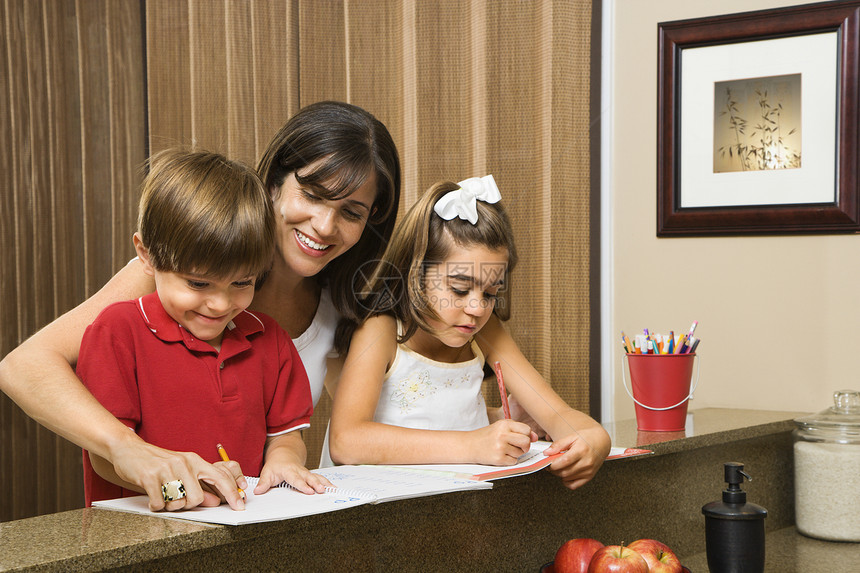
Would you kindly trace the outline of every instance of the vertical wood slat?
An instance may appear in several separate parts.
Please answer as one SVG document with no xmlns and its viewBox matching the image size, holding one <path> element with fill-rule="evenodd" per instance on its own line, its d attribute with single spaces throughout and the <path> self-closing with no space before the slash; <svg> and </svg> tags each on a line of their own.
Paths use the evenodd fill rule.
<svg viewBox="0 0 860 573">
<path fill-rule="evenodd" d="M 2 185 L 2 257 L 0 265 L 2 292 L 0 335 L 2 355 L 53 318 L 78 303 L 116 272 L 115 261 L 127 262 L 132 252 L 130 238 L 136 205 L 137 165 L 144 159 L 144 126 L 141 0 L 71 2 L 67 0 L 10 0 L 2 4 L 3 94 L 0 130 L 6 144 L 0 157 L 9 174 Z M 81 507 L 83 503 L 80 449 L 30 420 L 5 396 L 0 396 L 0 437 L 5 445 L 0 454 L 0 481 L 11 494 L 0 500 L 0 521 Z"/>
<path fill-rule="evenodd" d="M 228 154 L 251 165 L 255 165 L 254 108 L 254 94 L 253 51 L 247 48 L 251 45 L 250 39 L 252 35 L 250 5 L 242 3 L 227 2 L 227 32 L 226 43 L 228 47 L 226 57 L 228 100 Z"/>
<path fill-rule="evenodd" d="M 187 99 L 191 120 L 191 142 L 208 150 L 230 155 L 229 134 L 230 122 L 224 120 L 229 117 L 231 105 L 230 99 L 226 92 L 230 83 L 227 64 L 228 38 L 226 19 L 227 2 L 203 0 L 188 0 L 188 36 L 189 84 L 190 94 L 182 94 L 183 101 Z M 162 47 L 160 38 L 158 44 L 152 46 L 154 57 L 167 49 Z M 154 108 L 153 113 L 162 114 L 165 110 Z M 153 74 L 158 71 L 153 65 Z"/>
<path fill-rule="evenodd" d="M 107 40 L 105 32 L 108 20 L 104 3 L 82 0 L 77 3 L 78 17 L 80 64 L 82 75 L 87 80 L 81 82 L 82 168 L 87 292 L 93 292 L 112 275 L 111 253 L 101 251 L 101 245 L 110 245 L 112 234 L 112 203 L 109 193 L 111 183 L 109 167 L 111 160 L 109 132 L 110 126 L 110 82 L 107 63 Z"/>
<path fill-rule="evenodd" d="M 0 262 L 0 335 L 0 356 L 4 355 L 17 344 L 17 326 L 15 254 L 10 246 L 15 244 L 14 225 L 14 203 L 12 179 L 14 174 L 12 150 L 15 146 L 11 108 L 12 86 L 8 61 L 12 47 L 8 30 L 10 19 L 5 2 L 0 2 L 0 132 L 8 144 L 0 146 L 0 172 L 7 175 L 0 180 Z M 13 444 L 13 424 L 18 425 L 16 409 L 11 400 L 0 393 L 0 444 Z M 0 451 L 0 476 L 5 484 L 10 482 L 14 466 L 11 447 L 2 447 Z M 4 495 L 0 497 L 0 520 L 12 514 L 12 496 Z"/>
<path fill-rule="evenodd" d="M 146 131 L 143 111 L 146 107 L 143 85 L 144 69 L 142 30 L 143 21 L 140 2 L 136 0 L 121 2 L 107 2 L 107 64 L 110 92 L 110 184 L 106 192 L 110 192 L 112 204 L 111 273 L 125 265 L 134 255 L 132 232 L 136 229 L 141 165 L 145 158 Z M 109 275 L 99 282 L 99 286 L 108 280 Z"/>
<path fill-rule="evenodd" d="M 274 135 L 280 128 L 299 108 L 298 54 L 299 46 L 298 0 L 260 1 L 255 0 L 252 5 L 250 44 L 253 54 L 254 117 L 255 149 L 253 165 L 260 158 Z"/>
<path fill-rule="evenodd" d="M 553 248 L 554 256 L 549 271 L 549 279 L 553 287 L 547 302 L 550 308 L 570 307 L 570 311 L 563 316 L 551 314 L 550 342 L 556 350 L 551 356 L 549 368 L 553 375 L 554 385 L 568 402 L 585 411 L 590 411 L 591 356 L 599 330 L 591 320 L 591 289 L 592 271 L 591 260 L 592 220 L 590 153 L 591 147 L 590 128 L 592 113 L 590 106 L 591 58 L 591 3 L 556 3 L 553 7 L 550 43 L 548 47 L 551 73 L 548 79 L 552 89 L 552 116 L 548 121 L 548 133 L 553 143 L 549 156 L 550 170 L 547 193 L 550 197 Z"/>
<path fill-rule="evenodd" d="M 6 177 L 12 183 L 9 193 L 13 198 L 13 240 L 10 255 L 14 258 L 16 319 L 15 340 L 20 341 L 33 329 L 34 303 L 33 291 L 27 287 L 32 278 L 33 244 L 27 217 L 30 209 L 31 176 L 30 169 L 31 142 L 30 131 L 30 112 L 27 98 L 28 72 L 26 48 L 27 23 L 24 6 L 20 3 L 7 3 L 6 23 L 5 30 L 9 54 L 9 108 L 11 135 L 7 140 L 11 142 L 11 165 Z M 36 424 L 24 416 L 17 410 L 12 410 L 10 440 L 5 443 L 12 444 L 10 471 L 14 473 L 9 481 L 12 488 L 22 485 L 18 468 L 35 468 L 37 460 L 35 429 Z M 15 496 L 11 500 L 11 515 L 21 515 L 28 511 L 35 511 L 36 501 L 32 496 Z"/>
<path fill-rule="evenodd" d="M 414 42 L 416 77 L 415 92 L 404 97 L 414 98 L 415 122 L 410 128 L 418 130 L 418 146 L 411 157 L 403 160 L 417 164 L 417 189 L 410 190 L 417 198 L 432 184 L 441 180 L 460 180 L 471 176 L 473 149 L 470 141 L 472 130 L 471 97 L 472 79 L 471 74 L 470 9 L 468 4 L 454 0 L 430 3 L 416 3 L 415 14 Z"/>
<path fill-rule="evenodd" d="M 347 85 L 345 56 L 346 38 L 344 20 L 344 0 L 333 0 L 322 2 L 315 0 L 299 0 L 299 8 L 298 12 L 300 33 L 299 42 L 299 74 L 300 108 L 318 101 L 331 99 L 343 101 L 347 100 Z"/>
<path fill-rule="evenodd" d="M 79 62 L 78 56 L 77 19 L 75 3 L 64 0 L 51 0 L 46 3 L 46 21 L 48 42 L 49 114 L 51 129 L 49 156 L 52 163 L 50 187 L 53 192 L 52 218 L 54 229 L 54 241 L 52 246 L 54 257 L 54 316 L 61 315 L 86 297 L 85 275 L 82 271 L 85 244 L 83 229 L 83 193 L 61 192 L 67 189 L 79 190 L 83 188 L 81 139 L 82 139 Z"/>
<path fill-rule="evenodd" d="M 28 261 L 29 272 L 24 277 L 26 289 L 32 291 L 32 323 L 27 325 L 28 331 L 51 320 L 53 312 L 53 295 L 51 282 L 44 279 L 52 274 L 52 243 L 50 211 L 50 161 L 42 161 L 37 151 L 50 142 L 48 122 L 48 99 L 45 45 L 45 16 L 42 3 L 31 2 L 24 5 L 27 78 L 26 91 L 29 103 L 30 143 L 28 199 L 19 213 L 21 227 L 26 229 L 26 235 L 20 235 L 21 239 L 28 242 L 32 249 L 32 265 Z M 28 422 L 35 445 L 35 467 L 39 469 L 32 476 L 32 486 L 38 493 L 34 499 L 36 513 L 47 513 L 58 505 L 58 470 L 56 462 L 57 438 L 51 431 L 33 422 Z"/>
<path fill-rule="evenodd" d="M 191 97 L 189 9 L 187 0 L 146 0 L 146 55 L 149 137 L 150 154 L 178 145 L 190 145 L 194 140 L 191 108 L 193 104 Z M 222 116 L 209 121 L 224 121 Z"/>
</svg>

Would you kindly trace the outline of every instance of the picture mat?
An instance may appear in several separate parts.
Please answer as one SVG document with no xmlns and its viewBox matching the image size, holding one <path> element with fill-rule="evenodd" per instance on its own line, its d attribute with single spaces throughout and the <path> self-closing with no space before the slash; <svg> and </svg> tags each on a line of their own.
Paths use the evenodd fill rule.
<svg viewBox="0 0 860 573">
<path fill-rule="evenodd" d="M 796 37 L 683 49 L 681 58 L 680 123 L 680 208 L 817 203 L 834 203 L 836 199 L 836 175 L 838 40 L 837 31 Z M 713 173 L 714 109 L 714 83 L 749 78 L 797 74 L 802 74 L 801 101 L 803 163 L 801 168 L 744 172 Z M 749 117 L 748 129 L 754 129 L 754 121 Z"/>
</svg>

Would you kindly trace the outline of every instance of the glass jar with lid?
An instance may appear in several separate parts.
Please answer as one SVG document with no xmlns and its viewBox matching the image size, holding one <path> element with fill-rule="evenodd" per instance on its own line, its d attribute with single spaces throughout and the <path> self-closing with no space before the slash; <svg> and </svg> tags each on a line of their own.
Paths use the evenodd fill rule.
<svg viewBox="0 0 860 573">
<path fill-rule="evenodd" d="M 841 541 L 860 541 L 860 392 L 852 390 L 839 390 L 834 393 L 834 406 L 816 414 L 795 419 L 794 444 L 796 524 L 799 532 L 805 535 L 822 539 Z"/>
</svg>

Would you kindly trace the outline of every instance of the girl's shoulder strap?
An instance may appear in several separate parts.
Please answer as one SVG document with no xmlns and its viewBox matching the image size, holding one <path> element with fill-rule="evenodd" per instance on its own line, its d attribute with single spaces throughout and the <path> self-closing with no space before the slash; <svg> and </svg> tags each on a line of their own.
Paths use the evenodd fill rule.
<svg viewBox="0 0 860 573">
<path fill-rule="evenodd" d="M 485 357 L 477 342 L 473 336 L 470 342 L 471 349 L 474 355 L 478 360 L 482 369 L 485 363 Z"/>
</svg>

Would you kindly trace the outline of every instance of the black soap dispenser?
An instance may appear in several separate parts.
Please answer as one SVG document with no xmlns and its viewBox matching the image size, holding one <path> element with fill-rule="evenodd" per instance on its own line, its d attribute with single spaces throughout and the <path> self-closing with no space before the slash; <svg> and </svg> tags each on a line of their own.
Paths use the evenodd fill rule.
<svg viewBox="0 0 860 573">
<path fill-rule="evenodd" d="M 765 553 L 765 535 L 764 520 L 767 515 L 767 510 L 760 506 L 746 502 L 746 494 L 740 487 L 744 478 L 753 479 L 743 471 L 744 465 L 736 462 L 724 463 L 725 477 L 728 487 L 722 492 L 722 501 L 717 501 L 706 504 L 702 509 L 705 519 L 707 561 L 710 573 L 760 573 L 764 571 Z"/>
</svg>

